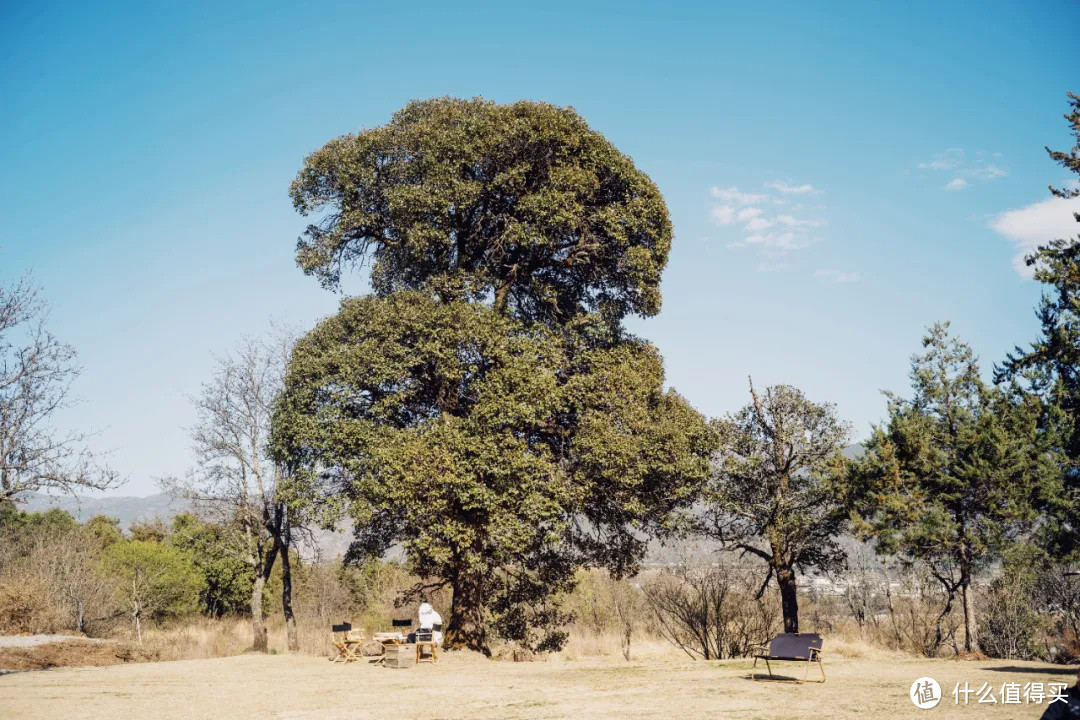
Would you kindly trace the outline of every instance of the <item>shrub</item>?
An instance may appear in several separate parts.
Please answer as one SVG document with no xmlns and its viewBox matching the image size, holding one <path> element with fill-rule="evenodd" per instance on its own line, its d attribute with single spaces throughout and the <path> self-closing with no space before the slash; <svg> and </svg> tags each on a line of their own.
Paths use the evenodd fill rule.
<svg viewBox="0 0 1080 720">
<path fill-rule="evenodd" d="M 657 622 L 657 628 L 662 636 L 692 658 L 714 659 L 749 656 L 754 645 L 767 641 L 780 626 L 780 612 L 775 597 L 759 597 L 755 590 L 754 574 L 748 570 L 721 566 L 705 568 L 682 568 L 662 571 L 658 577 L 644 587 L 647 602 Z"/>
<path fill-rule="evenodd" d="M 1029 660 L 1045 659 L 1047 655 L 1046 632 L 1049 625 L 1049 615 L 1039 612 L 1043 604 L 1038 596 L 1040 575 L 1039 570 L 1045 558 L 1041 552 L 1030 546 L 1021 546 L 1007 557 L 998 575 L 991 583 L 985 595 L 979 635 L 982 652 L 992 657 Z"/>
</svg>

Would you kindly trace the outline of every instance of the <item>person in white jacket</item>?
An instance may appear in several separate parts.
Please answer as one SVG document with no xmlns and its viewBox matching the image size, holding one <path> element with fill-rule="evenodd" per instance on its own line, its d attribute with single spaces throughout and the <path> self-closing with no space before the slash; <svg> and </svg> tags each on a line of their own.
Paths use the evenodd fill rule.
<svg viewBox="0 0 1080 720">
<path fill-rule="evenodd" d="M 442 624 L 442 619 L 440 614 L 433 608 L 431 604 L 425 602 L 420 605 L 418 610 L 419 622 L 419 628 L 422 630 L 433 630 L 434 626 Z M 442 631 L 433 631 L 432 637 L 436 642 L 441 644 L 443 635 Z"/>
</svg>

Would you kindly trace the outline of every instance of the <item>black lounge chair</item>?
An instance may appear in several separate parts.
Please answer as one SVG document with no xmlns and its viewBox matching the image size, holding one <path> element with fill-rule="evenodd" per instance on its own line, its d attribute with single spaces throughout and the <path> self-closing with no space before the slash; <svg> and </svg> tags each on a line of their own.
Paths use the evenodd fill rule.
<svg viewBox="0 0 1080 720">
<path fill-rule="evenodd" d="M 769 679 L 775 679 L 771 669 L 770 661 L 798 661 L 807 663 L 806 675 L 803 680 L 796 680 L 801 683 L 808 680 L 809 668 L 812 663 L 817 662 L 823 678 L 819 682 L 825 683 L 825 672 L 821 661 L 823 641 L 819 634 L 811 633 L 784 633 L 777 636 L 767 645 L 762 645 L 755 648 L 754 661 L 754 668 L 759 658 L 765 660 L 769 673 Z M 755 673 L 754 680 L 758 679 Z"/>
</svg>

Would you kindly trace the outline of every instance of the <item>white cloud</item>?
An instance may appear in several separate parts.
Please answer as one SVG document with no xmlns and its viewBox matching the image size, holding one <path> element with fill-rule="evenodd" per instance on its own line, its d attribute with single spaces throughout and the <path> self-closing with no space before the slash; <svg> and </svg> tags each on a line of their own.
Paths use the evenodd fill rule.
<svg viewBox="0 0 1080 720">
<path fill-rule="evenodd" d="M 751 205 L 758 204 L 764 201 L 768 196 L 764 194 L 745 193 L 740 191 L 737 187 L 721 188 L 714 186 L 711 190 L 712 197 L 737 205 Z"/>
<path fill-rule="evenodd" d="M 739 222 L 747 222 L 762 215 L 764 211 L 760 208 L 756 207 L 748 207 L 740 210 L 737 217 Z"/>
<path fill-rule="evenodd" d="M 962 190 L 970 186 L 970 181 L 989 182 L 1008 175 L 1008 171 L 999 165 L 986 162 L 987 155 L 996 158 L 1001 158 L 1001 153 L 988 153 L 982 150 L 974 152 L 974 160 L 969 160 L 964 150 L 960 148 L 951 148 L 936 155 L 929 161 L 918 163 L 918 167 L 925 170 L 940 171 L 948 170 L 955 177 L 943 187 L 948 191 L 955 191 Z"/>
<path fill-rule="evenodd" d="M 825 225 L 825 221 L 812 219 L 802 220 L 798 219 L 791 215 L 778 215 L 775 222 L 791 227 L 807 228 L 812 227 L 819 227 Z"/>
<path fill-rule="evenodd" d="M 917 164 L 919 168 L 924 169 L 942 170 L 955 168 L 963 162 L 965 153 L 962 148 L 950 148 L 943 152 L 939 153 L 930 161 Z"/>
<path fill-rule="evenodd" d="M 717 205 L 712 207 L 710 214 L 710 220 L 715 223 L 722 225 L 731 225 L 735 218 L 735 208 L 729 205 Z"/>
<path fill-rule="evenodd" d="M 746 192 L 735 186 L 723 188 L 716 186 L 711 188 L 710 195 L 717 200 L 709 209 L 709 222 L 731 229 L 725 232 L 731 236 L 726 247 L 751 249 L 758 259 L 757 272 L 770 272 L 794 267 L 784 259 L 792 253 L 802 250 L 818 242 L 819 238 L 812 235 L 813 229 L 825 226 L 827 222 L 819 216 L 826 208 L 819 203 L 807 208 L 802 202 L 790 203 L 780 197 L 782 193 L 801 195 L 822 193 L 809 183 L 797 186 L 777 181 L 765 185 L 776 193 L 760 193 Z M 850 282 L 850 278 L 846 277 L 839 281 Z"/>
<path fill-rule="evenodd" d="M 1038 247 L 1054 239 L 1066 239 L 1080 235 L 1080 225 L 1072 214 L 1080 211 L 1080 198 L 1067 199 L 1054 197 L 1024 207 L 1004 212 L 993 219 L 989 224 L 990 228 L 1011 240 L 1018 253 L 1013 257 L 1013 266 L 1019 274 L 1025 277 L 1032 277 L 1032 270 L 1025 265 L 1024 258 Z"/>
<path fill-rule="evenodd" d="M 743 241 L 731 244 L 732 247 L 749 246 L 756 246 L 776 250 L 795 250 L 805 247 L 810 244 L 809 239 L 794 232 L 788 231 L 775 233 L 756 233 L 745 237 Z"/>
<path fill-rule="evenodd" d="M 774 181 L 776 182 L 766 183 L 765 187 L 776 190 L 785 194 L 803 194 L 814 193 L 815 189 L 811 184 L 793 185 L 780 181 Z"/>
<path fill-rule="evenodd" d="M 856 282 L 861 279 L 860 273 L 832 268 L 827 269 L 819 269 L 815 271 L 815 276 L 827 282 L 838 284 Z"/>
<path fill-rule="evenodd" d="M 754 232 L 766 229 L 770 227 L 774 224 L 774 221 L 759 217 L 753 217 L 745 223 L 744 229 L 748 231 Z"/>
<path fill-rule="evenodd" d="M 1008 172 L 1004 169 L 995 165 L 989 164 L 982 164 L 972 168 L 968 172 L 969 176 L 981 180 L 988 181 L 1007 176 Z"/>
</svg>

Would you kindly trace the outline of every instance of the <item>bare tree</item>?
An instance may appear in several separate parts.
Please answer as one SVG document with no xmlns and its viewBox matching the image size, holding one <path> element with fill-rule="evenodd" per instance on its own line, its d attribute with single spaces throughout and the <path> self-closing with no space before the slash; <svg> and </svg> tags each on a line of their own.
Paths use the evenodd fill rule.
<svg viewBox="0 0 1080 720">
<path fill-rule="evenodd" d="M 263 592 L 277 558 L 281 559 L 283 575 L 283 605 L 290 651 L 298 650 L 298 637 L 293 612 L 290 549 L 294 544 L 294 520 L 288 504 L 282 501 L 279 492 L 284 470 L 267 455 L 273 405 L 280 390 L 293 340 L 288 333 L 276 331 L 270 340 L 245 339 L 234 352 L 218 358 L 215 372 L 194 401 L 199 419 L 191 430 L 198 466 L 184 479 L 168 478 L 161 483 L 170 494 L 193 501 L 199 514 L 222 522 L 235 523 L 241 530 L 242 546 L 233 550 L 251 566 L 255 578 L 250 602 L 255 650 L 265 652 L 269 646 L 263 610 Z"/>
<path fill-rule="evenodd" d="M 715 659 L 747 656 L 754 645 L 764 642 L 771 636 L 778 618 L 774 603 L 755 597 L 754 582 L 748 572 L 721 565 L 714 567 L 691 568 L 684 566 L 664 570 L 659 576 L 644 586 L 645 597 L 656 621 L 656 626 L 662 636 L 692 658 Z"/>
<path fill-rule="evenodd" d="M 61 342 L 46 329 L 47 306 L 38 296 L 38 291 L 25 275 L 13 284 L 0 284 L 0 502 L 16 502 L 22 494 L 43 490 L 56 490 L 73 494 L 80 489 L 105 489 L 116 485 L 116 474 L 102 464 L 85 446 L 89 434 L 76 432 L 61 433 L 52 425 L 57 412 L 71 405 L 70 386 L 80 372 L 74 347 Z"/>
<path fill-rule="evenodd" d="M 783 385 L 768 388 L 761 397 L 750 382 L 751 404 L 717 424 L 722 444 L 705 498 L 709 505 L 704 531 L 730 549 L 761 558 L 768 568 L 759 596 L 774 577 L 780 589 L 785 632 L 799 632 L 796 586 L 796 570 L 814 569 L 827 570 L 843 566 L 843 553 L 836 540 L 848 523 L 846 488 L 841 481 L 846 465 L 842 453 L 850 428 L 836 417 L 833 405 L 812 403 L 795 387 Z"/>
</svg>

